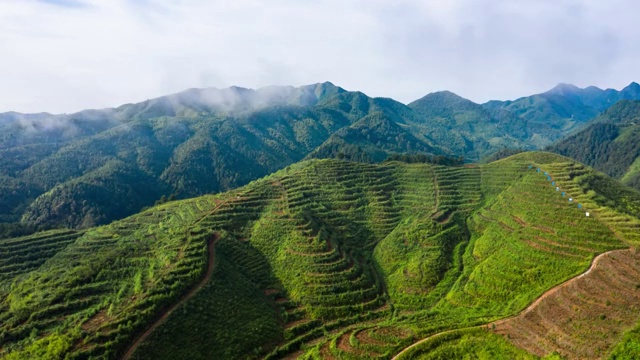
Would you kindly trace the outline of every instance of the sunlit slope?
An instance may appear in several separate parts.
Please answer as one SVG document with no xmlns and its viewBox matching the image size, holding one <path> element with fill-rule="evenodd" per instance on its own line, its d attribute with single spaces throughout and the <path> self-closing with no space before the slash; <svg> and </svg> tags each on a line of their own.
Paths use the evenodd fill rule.
<svg viewBox="0 0 640 360">
<path fill-rule="evenodd" d="M 518 313 L 543 292 L 586 269 L 596 254 L 638 243 L 640 194 L 561 156 L 543 153 L 524 153 L 483 166 L 450 167 L 392 162 L 374 165 L 332 160 L 314 160 L 296 164 L 233 192 L 168 203 L 110 225 L 91 229 L 66 243 L 45 262 L 7 276 L 0 318 L 1 356 L 9 358 L 118 358 L 128 351 L 137 359 L 178 358 L 277 358 L 301 356 L 312 358 L 389 358 L 414 341 L 440 331 L 482 324 Z M 16 257 L 20 247 L 8 247 L 6 257 Z M 154 331 L 136 341 L 149 327 Z M 472 332 L 466 337 L 485 339 Z"/>
<path fill-rule="evenodd" d="M 623 187 L 616 182 L 583 166 L 554 155 L 536 153 L 519 155 L 484 166 L 483 189 L 485 194 L 496 193 L 468 221 L 472 239 L 464 254 L 462 274 L 444 300 L 433 308 L 443 325 L 436 328 L 433 320 L 419 326 L 426 330 L 423 337 L 450 329 L 489 324 L 485 329 L 492 329 L 491 321 L 517 314 L 550 288 L 583 272 L 588 268 L 594 255 L 638 243 L 638 194 Z M 472 352 L 481 358 L 501 359 L 530 358 L 525 351 L 483 330 L 460 330 L 437 335 L 403 354 L 402 359 L 417 358 L 457 358 Z M 570 319 L 546 314 L 549 329 L 563 328 L 565 337 L 579 337 L 598 336 L 600 313 L 591 320 L 585 315 L 594 311 L 590 307 L 607 307 L 605 297 L 600 297 L 601 302 L 584 302 L 578 297 L 563 302 L 559 307 L 577 312 L 572 328 Z M 542 355 L 558 351 L 564 354 L 569 341 L 553 344 L 558 339 L 543 332 L 529 323 L 528 333 L 519 335 L 529 338 L 539 336 L 539 341 L 546 344 Z M 510 177 L 508 167 L 515 165 L 519 161 L 528 162 L 532 167 L 521 179 L 507 186 L 497 184 Z M 607 326 L 613 340 L 628 328 L 628 321 L 608 321 Z M 611 288 L 598 290 L 623 294 L 627 291 L 636 289 L 633 283 L 633 288 L 622 291 L 615 285 Z M 629 296 L 620 302 L 639 306 L 637 297 Z M 611 339 L 598 342 L 599 346 L 611 343 Z M 605 192 L 611 196 L 607 206 L 604 196 Z M 615 284 L 617 280 L 613 275 L 608 282 Z M 517 167 L 510 170 L 516 173 L 522 173 Z M 602 284 L 608 280 L 597 279 Z M 580 338 L 570 344 L 580 343 Z"/>
</svg>

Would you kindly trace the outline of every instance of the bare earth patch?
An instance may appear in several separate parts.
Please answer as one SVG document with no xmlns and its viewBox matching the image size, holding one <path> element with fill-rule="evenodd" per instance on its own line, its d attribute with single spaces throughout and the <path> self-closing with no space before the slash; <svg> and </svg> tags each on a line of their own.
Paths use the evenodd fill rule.
<svg viewBox="0 0 640 360">
<path fill-rule="evenodd" d="M 522 313 L 515 317 L 495 322 L 495 332 L 504 335 L 515 345 L 539 356 L 557 351 L 568 359 L 596 359 L 604 357 L 613 345 L 621 339 L 625 331 L 635 326 L 640 320 L 640 288 L 640 252 L 629 249 L 611 252 L 597 259 L 589 271 L 555 288 L 541 297 Z"/>
</svg>

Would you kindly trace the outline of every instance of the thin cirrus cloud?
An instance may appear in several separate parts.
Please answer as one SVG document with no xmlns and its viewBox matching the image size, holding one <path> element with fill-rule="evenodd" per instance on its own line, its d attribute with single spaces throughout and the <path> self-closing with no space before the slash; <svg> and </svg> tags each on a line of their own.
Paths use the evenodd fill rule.
<svg viewBox="0 0 640 360">
<path fill-rule="evenodd" d="M 639 79 L 640 35 L 634 16 L 640 9 L 640 5 L 631 0 L 596 1 L 592 0 L 462 0 L 440 1 L 323 0 L 311 2 L 288 0 L 181 1 L 139 0 L 5 0 L 0 3 L 0 111 L 41 112 L 70 112 L 88 108 L 110 107 L 196 87 L 225 87 L 233 85 L 253 88 L 270 85 L 301 85 L 329 80 L 350 90 L 360 90 L 372 96 L 385 96 L 408 102 L 434 91 L 447 89 L 478 102 L 494 99 L 509 99 L 543 91 L 560 82 L 618 88 Z"/>
</svg>

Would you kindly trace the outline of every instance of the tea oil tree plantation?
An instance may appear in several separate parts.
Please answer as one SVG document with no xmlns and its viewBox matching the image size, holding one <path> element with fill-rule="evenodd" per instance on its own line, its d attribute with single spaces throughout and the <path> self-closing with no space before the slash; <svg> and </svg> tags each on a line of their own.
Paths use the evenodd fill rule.
<svg viewBox="0 0 640 360">
<path fill-rule="evenodd" d="M 581 339 L 597 339 L 598 351 L 587 356 L 621 358 L 638 357 L 640 315 L 624 309 L 640 306 L 636 292 L 640 283 L 640 256 L 631 249 L 640 244 L 640 193 L 571 159 L 548 153 L 522 153 L 487 164 L 450 166 L 392 161 L 374 165 L 329 159 L 302 161 L 233 191 L 163 204 L 111 224 L 80 231 L 54 231 L 0 240 L 0 357 L 8 359 L 281 359 L 285 358 L 324 359 L 458 358 L 471 354 L 481 359 L 581 358 Z M 550 335 L 548 329 L 562 329 L 563 339 Z M 535 348 L 522 338 L 537 338 Z M 597 331 L 605 323 L 607 333 Z"/>
</svg>

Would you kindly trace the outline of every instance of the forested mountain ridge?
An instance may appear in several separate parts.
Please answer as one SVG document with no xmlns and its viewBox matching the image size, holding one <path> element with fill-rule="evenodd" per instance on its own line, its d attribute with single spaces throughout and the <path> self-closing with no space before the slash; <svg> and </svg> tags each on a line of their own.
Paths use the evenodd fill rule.
<svg viewBox="0 0 640 360">
<path fill-rule="evenodd" d="M 377 162 L 395 154 L 438 155 L 475 161 L 498 150 L 507 148 L 536 149 L 584 125 L 586 121 L 567 118 L 572 113 L 595 114 L 614 99 L 638 96 L 637 83 L 621 91 L 584 89 L 562 86 L 543 94 L 508 102 L 477 104 L 449 92 L 432 93 L 407 105 L 388 98 L 371 98 L 360 92 L 347 91 L 328 82 L 300 87 L 269 87 L 256 90 L 233 87 L 226 89 L 195 89 L 111 109 L 87 110 L 67 115 L 0 113 L 0 224 L 19 221 L 35 226 L 85 227 L 106 223 L 134 213 L 164 197 L 174 194 L 183 198 L 235 188 L 305 158 L 337 157 L 368 162 Z"/>
<path fill-rule="evenodd" d="M 448 91 L 443 91 L 430 94 L 407 105 L 419 114 L 418 121 L 422 126 L 414 126 L 414 133 L 423 134 L 437 144 L 469 159 L 475 161 L 501 148 L 529 150 L 540 149 L 576 131 L 617 101 L 628 99 L 640 100 L 640 85 L 634 82 L 620 91 L 612 89 L 602 90 L 593 86 L 583 89 L 567 84 L 561 84 L 546 92 L 510 101 L 493 101 L 483 104 L 477 104 Z"/>
<path fill-rule="evenodd" d="M 527 122 L 526 122 L 509 112 L 498 109 L 489 109 L 448 91 L 444 91 L 429 94 L 407 105 L 420 115 L 419 125 L 415 126 L 416 132 L 424 134 L 441 146 L 448 148 L 456 154 L 462 155 L 473 162 L 496 149 L 505 148 L 537 149 L 536 144 L 531 141 Z"/>
<path fill-rule="evenodd" d="M 598 169 L 630 186 L 640 189 L 640 101 L 633 101 L 623 100 L 611 107 L 584 129 L 573 135 L 549 147 L 549 150 L 572 158 Z"/>
<path fill-rule="evenodd" d="M 87 111 L 76 114 L 49 117 L 45 114 L 35 116 L 5 115 L 0 140 L 1 195 L 0 222 L 21 220 L 25 223 L 82 227 L 105 223 L 139 211 L 142 207 L 151 205 L 163 195 L 176 194 L 183 198 L 234 188 L 300 160 L 324 143 L 332 134 L 372 114 L 383 116 L 396 124 L 404 123 L 405 106 L 389 99 L 374 99 L 357 92 L 348 92 L 330 83 L 324 83 L 299 88 L 275 87 L 253 90 L 239 88 L 192 90 L 114 109 Z M 415 152 L 435 149 L 422 140 L 414 139 Z M 412 151 L 395 145 L 394 150 L 402 153 Z"/>
<path fill-rule="evenodd" d="M 534 145 L 538 150 L 576 131 L 600 113 L 621 100 L 640 100 L 640 85 L 633 82 L 620 91 L 612 89 L 603 90 L 593 86 L 582 89 L 570 84 L 560 84 L 547 92 L 517 99 L 512 101 L 491 101 L 482 105 L 488 109 L 503 109 L 517 116 L 526 122 L 526 126 L 529 130 L 529 145 Z"/>
<path fill-rule="evenodd" d="M 582 278 L 596 254 L 615 254 L 603 262 L 626 258 L 625 273 L 640 272 L 640 255 L 616 250 L 640 245 L 640 194 L 581 164 L 551 153 L 524 153 L 484 165 L 446 166 L 392 161 L 377 165 L 328 159 L 303 161 L 227 193 L 169 202 L 108 225 L 80 231 L 53 231 L 0 241 L 0 327 L 0 357 L 10 359 L 57 358 L 153 359 L 268 358 L 390 358 L 420 339 L 441 334 L 435 341 L 425 341 L 401 357 L 454 358 L 481 348 L 492 359 L 534 359 L 536 355 L 568 354 L 572 358 L 590 358 L 594 353 L 637 356 L 638 331 L 627 331 L 639 325 L 640 315 L 630 307 L 637 295 L 635 283 L 614 272 L 599 273 L 601 289 L 568 299 L 559 307 L 535 299 L 569 278 Z M 515 316 L 534 302 L 570 321 L 554 323 L 555 318 L 533 316 L 534 325 L 520 331 Z M 536 339 L 536 349 L 517 341 L 522 334 Z M 563 331 L 563 341 L 558 343 L 554 331 Z"/>
</svg>

